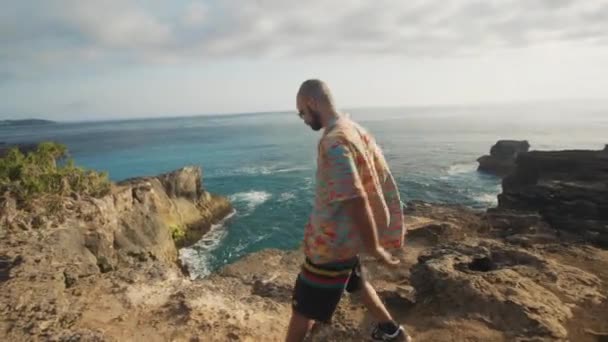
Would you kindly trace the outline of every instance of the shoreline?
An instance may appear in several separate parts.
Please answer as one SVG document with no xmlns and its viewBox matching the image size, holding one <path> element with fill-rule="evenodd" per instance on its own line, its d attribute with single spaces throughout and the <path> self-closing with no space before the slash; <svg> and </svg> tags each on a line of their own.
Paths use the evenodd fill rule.
<svg viewBox="0 0 608 342">
<path fill-rule="evenodd" d="M 199 233 L 204 219 L 208 228 L 231 219 L 222 213 L 230 202 L 207 192 L 200 169 L 189 167 L 154 177 L 142 177 L 112 185 L 112 194 L 101 198 L 67 196 L 53 215 L 47 215 L 43 206 L 34 206 L 34 212 L 19 211 L 10 198 L 2 197 L 0 210 L 0 337 L 9 340 L 70 340 L 227 341 L 282 341 L 289 316 L 293 283 L 304 258 L 300 250 L 284 251 L 269 248 L 244 256 L 201 279 L 191 280 L 179 266 L 178 242 L 191 228 Z M 408 202 L 404 215 L 408 229 L 405 248 L 395 252 L 403 266 L 391 271 L 367 257 L 362 258 L 373 284 L 399 323 L 406 325 L 415 339 L 435 341 L 468 340 L 512 341 L 517 339 L 593 341 L 608 334 L 608 245 L 603 244 L 607 233 L 602 215 L 608 189 L 596 187 L 588 191 L 590 184 L 605 184 L 608 155 L 603 151 L 571 152 L 531 152 L 518 155 L 516 171 L 504 179 L 497 208 L 474 210 L 458 204 L 432 204 L 418 201 Z M 356 296 L 345 296 L 331 325 L 322 327 L 311 341 L 359 341 L 369 334 L 370 320 Z"/>
</svg>

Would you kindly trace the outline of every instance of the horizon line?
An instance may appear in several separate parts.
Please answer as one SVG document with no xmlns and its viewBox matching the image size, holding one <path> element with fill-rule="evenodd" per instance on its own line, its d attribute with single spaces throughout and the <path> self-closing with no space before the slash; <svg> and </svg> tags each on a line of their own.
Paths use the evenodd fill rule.
<svg viewBox="0 0 608 342">
<path fill-rule="evenodd" d="M 422 104 L 400 105 L 372 105 L 350 106 L 343 107 L 340 111 L 379 109 L 428 108 L 469 108 L 480 107 L 542 104 L 546 105 L 566 102 L 570 103 L 581 102 L 604 103 L 608 105 L 608 98 L 604 99 L 596 98 L 573 98 L 569 99 L 536 99 L 509 101 L 495 101 L 464 103 L 440 104 Z M 163 114 L 156 116 L 152 115 L 148 116 L 128 116 L 105 119 L 100 117 L 94 117 L 90 119 L 73 120 L 49 119 L 33 116 L 20 119 L 8 118 L 0 118 L 0 121 L 39 120 L 44 120 L 59 123 L 78 123 L 128 121 L 134 121 L 150 119 L 177 119 L 203 117 L 258 115 L 263 114 L 278 114 L 283 113 L 296 112 L 296 109 L 274 109 L 272 110 L 258 110 L 249 112 L 237 111 L 215 112 L 180 114 Z"/>
</svg>

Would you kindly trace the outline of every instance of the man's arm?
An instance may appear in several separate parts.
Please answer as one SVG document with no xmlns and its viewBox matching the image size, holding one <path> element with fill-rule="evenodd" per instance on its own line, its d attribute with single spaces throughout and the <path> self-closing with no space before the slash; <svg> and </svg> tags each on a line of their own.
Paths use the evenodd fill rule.
<svg viewBox="0 0 608 342">
<path fill-rule="evenodd" d="M 396 182 L 392 175 L 389 172 L 383 186 L 383 190 L 385 199 L 389 212 L 390 221 L 389 222 L 389 226 L 391 230 L 395 229 L 400 231 L 398 246 L 403 246 L 405 233 L 406 233 L 406 228 L 404 224 L 404 219 L 403 206 Z"/>
<path fill-rule="evenodd" d="M 389 265 L 395 265 L 399 264 L 399 260 L 395 258 L 382 247 L 379 242 L 376 224 L 372 214 L 372 211 L 368 201 L 364 197 L 359 197 L 344 202 L 345 210 L 346 208 L 348 214 L 352 216 L 354 220 L 358 223 L 359 232 L 367 252 L 371 255 L 379 259 Z"/>
</svg>

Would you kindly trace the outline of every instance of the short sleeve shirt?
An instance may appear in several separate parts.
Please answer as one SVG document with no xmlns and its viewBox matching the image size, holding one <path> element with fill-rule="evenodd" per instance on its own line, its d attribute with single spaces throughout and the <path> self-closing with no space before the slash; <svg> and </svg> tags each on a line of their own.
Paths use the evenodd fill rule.
<svg viewBox="0 0 608 342">
<path fill-rule="evenodd" d="M 313 210 L 305 230 L 304 244 L 306 256 L 314 263 L 326 263 L 349 259 L 364 251 L 359 228 L 360 222 L 356 222 L 345 210 L 344 202 L 350 199 L 362 198 L 369 203 L 376 224 L 380 244 L 386 248 L 397 248 L 403 245 L 404 230 L 402 205 L 397 187 L 382 152 L 371 135 L 363 128 L 348 118 L 342 117 L 327 127 L 319 143 L 318 150 L 315 199 Z"/>
</svg>

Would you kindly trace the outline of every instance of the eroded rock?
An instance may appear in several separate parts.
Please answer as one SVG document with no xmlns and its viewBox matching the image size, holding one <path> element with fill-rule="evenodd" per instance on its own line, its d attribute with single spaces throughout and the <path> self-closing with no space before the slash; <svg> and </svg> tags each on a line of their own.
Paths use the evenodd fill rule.
<svg viewBox="0 0 608 342">
<path fill-rule="evenodd" d="M 606 298 L 601 292 L 601 281 L 595 276 L 577 268 L 559 264 L 542 256 L 515 247 L 511 247 L 495 241 L 483 240 L 478 244 L 451 244 L 438 247 L 419 258 L 419 263 L 412 270 L 411 281 L 416 290 L 416 302 L 431 300 L 440 303 L 447 313 L 469 317 L 480 317 L 502 330 L 509 331 L 516 336 L 533 336 L 560 339 L 566 339 L 567 331 L 564 325 L 572 316 L 571 305 L 587 301 L 601 302 Z"/>
</svg>

